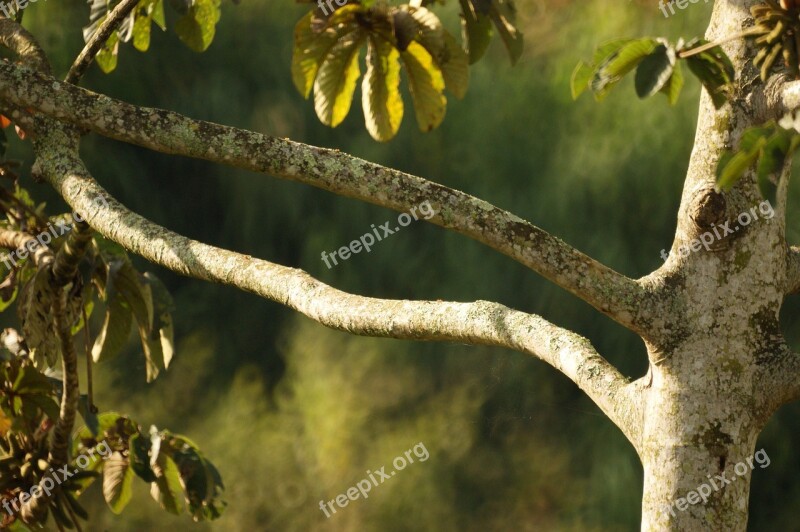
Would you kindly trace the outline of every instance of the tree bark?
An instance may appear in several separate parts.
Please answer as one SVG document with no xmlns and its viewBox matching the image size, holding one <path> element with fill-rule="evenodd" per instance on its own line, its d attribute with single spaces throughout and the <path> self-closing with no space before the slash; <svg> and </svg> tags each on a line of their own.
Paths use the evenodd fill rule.
<svg viewBox="0 0 800 532">
<path fill-rule="evenodd" d="M 641 457 L 645 471 L 642 530 L 746 530 L 750 481 L 756 438 L 768 418 L 783 401 L 765 400 L 765 389 L 774 399 L 787 391 L 771 368 L 796 364 L 780 333 L 778 317 L 785 294 L 797 288 L 797 260 L 785 242 L 786 168 L 783 173 L 775 205 L 763 203 L 751 171 L 727 194 L 715 191 L 716 166 L 724 150 L 736 146 L 744 129 L 765 121 L 765 110 L 754 102 L 766 102 L 765 89 L 752 65 L 752 47 L 740 40 L 724 45 L 738 73 L 733 101 L 716 111 L 705 92 L 701 99 L 695 143 L 681 201 L 676 234 L 669 259 L 655 275 L 663 281 L 666 311 L 662 330 L 649 336 L 663 339 L 648 346 L 654 380 L 647 392 Z M 713 42 L 753 25 L 748 8 L 757 3 L 749 0 L 717 1 L 706 37 Z M 692 243 L 708 233 L 715 235 L 709 248 L 691 249 Z M 678 252 L 683 245 L 691 252 Z"/>
</svg>

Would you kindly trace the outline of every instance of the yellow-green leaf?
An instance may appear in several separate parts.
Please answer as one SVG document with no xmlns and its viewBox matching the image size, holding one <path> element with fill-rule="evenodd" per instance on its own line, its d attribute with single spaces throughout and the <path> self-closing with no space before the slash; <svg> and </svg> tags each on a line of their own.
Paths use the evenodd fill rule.
<svg viewBox="0 0 800 532">
<path fill-rule="evenodd" d="M 446 99 L 443 94 L 445 83 L 441 71 L 425 48 L 417 42 L 412 42 L 401 55 L 409 80 L 409 87 L 413 100 L 417 122 L 421 131 L 428 132 L 439 126 L 444 118 L 446 109 Z"/>
<path fill-rule="evenodd" d="M 314 98 L 315 110 L 321 122 L 326 125 L 336 127 L 342 122 L 349 112 L 357 81 L 361 73 L 358 62 L 359 52 L 365 37 L 364 32 L 359 28 L 339 40 L 331 49 L 324 59 L 316 76 L 314 84 Z"/>
<path fill-rule="evenodd" d="M 220 18 L 220 0 L 193 0 L 193 5 L 189 8 L 188 12 L 177 21 L 175 25 L 175 30 L 181 40 L 192 50 L 198 52 L 202 52 L 206 50 L 214 38 L 216 25 Z"/>
<path fill-rule="evenodd" d="M 468 88 L 469 76 L 469 59 L 466 53 L 451 34 L 444 29 L 438 17 L 432 12 L 424 8 L 410 8 L 410 13 L 419 26 L 419 32 L 416 40 L 425 48 L 441 71 L 445 82 L 445 87 L 459 99 L 463 98 Z"/>
<path fill-rule="evenodd" d="M 327 27 L 322 32 L 317 32 L 312 29 L 312 23 L 314 12 L 310 12 L 297 23 L 294 32 L 294 45 L 291 69 L 294 85 L 304 98 L 309 98 L 320 65 L 337 41 L 358 28 L 353 14 L 359 10 L 359 6 L 349 5 L 338 10 L 332 15 Z"/>
<path fill-rule="evenodd" d="M 137 14 L 133 27 L 133 44 L 136 49 L 143 52 L 147 51 L 149 49 L 150 41 L 150 36 L 151 16 L 145 15 Z"/>
<path fill-rule="evenodd" d="M 367 128 L 371 136 L 376 140 L 383 142 L 387 141 L 394 137 L 398 130 L 403 116 L 403 104 L 399 89 L 400 75 L 399 53 L 393 45 L 380 37 L 370 36 L 367 57 L 367 70 L 362 85 L 362 104 Z"/>
<path fill-rule="evenodd" d="M 95 59 L 102 71 L 107 74 L 113 71 L 117 65 L 119 42 L 119 35 L 117 31 L 114 31 L 106 42 L 102 49 L 97 55 Z"/>
<path fill-rule="evenodd" d="M 166 26 L 163 3 L 163 0 L 151 0 L 151 7 L 150 12 L 153 22 L 157 25 L 164 31 L 166 30 Z"/>
</svg>

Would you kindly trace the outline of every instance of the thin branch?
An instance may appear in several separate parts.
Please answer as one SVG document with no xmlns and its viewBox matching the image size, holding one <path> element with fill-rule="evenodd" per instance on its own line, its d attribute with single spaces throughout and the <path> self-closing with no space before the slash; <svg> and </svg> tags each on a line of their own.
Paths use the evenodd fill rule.
<svg viewBox="0 0 800 532">
<path fill-rule="evenodd" d="M 54 256 L 48 247 L 39 243 L 36 238 L 29 234 L 24 232 L 5 229 L 0 229 L 0 248 L 4 248 L 13 251 L 24 249 L 28 247 L 33 250 L 30 254 L 36 266 L 43 266 L 53 261 Z"/>
<path fill-rule="evenodd" d="M 65 83 L 77 84 L 87 69 L 105 44 L 110 36 L 133 10 L 140 0 L 122 0 L 107 16 L 104 21 L 93 35 L 75 60 L 68 73 L 65 79 Z"/>
<path fill-rule="evenodd" d="M 15 65 L 0 64 L 0 97 L 15 104 L 34 108 L 47 115 L 119 140 L 162 152 L 187 156 L 297 181 L 399 211 L 407 211 L 428 200 L 436 213 L 429 221 L 467 236 L 513 258 L 579 297 L 625 326 L 646 337 L 648 333 L 640 317 L 652 314 L 655 307 L 648 291 L 640 284 L 603 265 L 541 229 L 497 207 L 467 194 L 412 175 L 362 160 L 335 150 L 324 149 L 239 129 L 188 118 L 169 111 L 137 107 L 63 83 Z"/>
<path fill-rule="evenodd" d="M 65 200 L 98 232 L 149 260 L 180 274 L 236 287 L 282 304 L 330 328 L 366 336 L 436 341 L 451 341 L 476 345 L 500 346 L 530 354 L 548 363 L 566 375 L 590 396 L 637 446 L 641 428 L 640 401 L 634 399 L 634 386 L 598 353 L 585 338 L 556 326 L 537 316 L 513 310 L 496 303 L 487 302 L 459 303 L 454 302 L 389 300 L 352 295 L 328 286 L 302 271 L 208 245 L 174 233 L 130 211 L 108 194 L 90 175 L 77 155 L 77 142 L 56 125 L 42 130 L 35 145 L 37 156 L 35 171 L 55 187 Z M 106 201 L 97 202 L 99 196 Z"/>
</svg>

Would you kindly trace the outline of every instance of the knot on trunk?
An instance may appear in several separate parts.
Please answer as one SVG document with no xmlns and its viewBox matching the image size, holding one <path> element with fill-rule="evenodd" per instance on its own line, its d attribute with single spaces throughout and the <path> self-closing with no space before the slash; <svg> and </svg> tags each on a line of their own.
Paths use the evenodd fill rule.
<svg viewBox="0 0 800 532">
<path fill-rule="evenodd" d="M 701 190 L 695 201 L 691 203 L 689 215 L 694 223 L 698 234 L 708 231 L 715 225 L 724 222 L 726 218 L 727 202 L 723 194 L 719 193 L 712 188 Z"/>
</svg>

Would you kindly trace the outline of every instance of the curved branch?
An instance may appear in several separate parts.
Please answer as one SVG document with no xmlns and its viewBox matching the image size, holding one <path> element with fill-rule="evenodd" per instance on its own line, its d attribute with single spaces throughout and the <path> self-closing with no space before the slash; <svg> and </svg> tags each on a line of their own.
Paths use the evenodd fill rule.
<svg viewBox="0 0 800 532">
<path fill-rule="evenodd" d="M 104 21 L 87 43 L 74 62 L 65 78 L 65 82 L 75 84 L 79 81 L 87 69 L 105 44 L 108 39 L 111 35 L 128 15 L 132 12 L 140 0 L 122 0 L 107 16 Z"/>
<path fill-rule="evenodd" d="M 576 334 L 558 327 L 537 316 L 513 310 L 499 304 L 481 301 L 470 303 L 388 300 L 352 295 L 326 285 L 301 270 L 271 263 L 198 242 L 172 232 L 130 211 L 109 195 L 90 175 L 77 155 L 77 142 L 55 125 L 39 135 L 35 145 L 37 155 L 36 172 L 55 187 L 65 200 L 95 229 L 108 238 L 151 261 L 180 274 L 233 286 L 285 305 L 328 327 L 358 335 L 404 339 L 463 342 L 475 345 L 501 346 L 530 354 L 548 363 L 566 375 L 590 396 L 638 447 L 641 422 L 640 401 L 634 399 L 634 386 L 593 349 L 589 342 Z M 104 199 L 103 205 L 96 201 L 99 196 Z"/>
<path fill-rule="evenodd" d="M 754 381 L 754 386 L 756 401 L 756 415 L 765 423 L 782 406 L 800 399 L 800 354 L 794 352 L 781 338 L 776 343 L 774 349 L 759 360 L 759 370 Z"/>
<path fill-rule="evenodd" d="M 32 35 L 20 25 L 11 19 L 5 18 L 0 18 L 0 45 L 4 46 L 15 53 L 21 61 L 33 68 L 48 75 L 51 71 L 49 62 L 45 54 Z"/>
<path fill-rule="evenodd" d="M 646 337 L 647 333 L 640 317 L 654 311 L 650 293 L 640 284 L 603 265 L 541 229 L 493 205 L 464 193 L 409 174 L 377 165 L 334 150 L 324 149 L 234 128 L 192 119 L 164 110 L 141 108 L 78 88 L 14 65 L 0 64 L 0 97 L 17 105 L 34 108 L 47 115 L 115 139 L 163 152 L 202 159 L 301 182 L 336 193 L 400 211 L 407 211 L 427 200 L 437 212 L 429 221 L 446 228 L 456 231 L 511 257 L 579 297 L 625 326 Z"/>
</svg>

